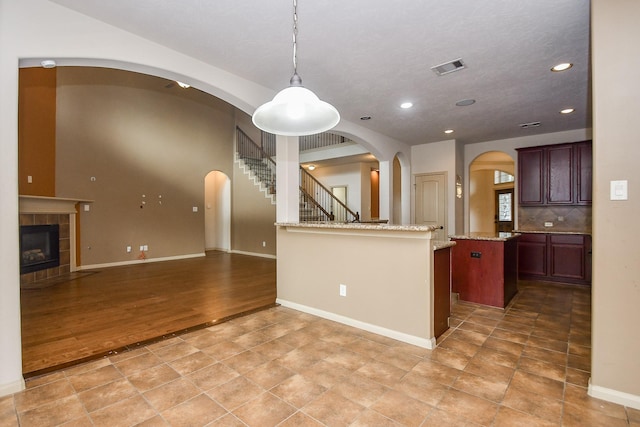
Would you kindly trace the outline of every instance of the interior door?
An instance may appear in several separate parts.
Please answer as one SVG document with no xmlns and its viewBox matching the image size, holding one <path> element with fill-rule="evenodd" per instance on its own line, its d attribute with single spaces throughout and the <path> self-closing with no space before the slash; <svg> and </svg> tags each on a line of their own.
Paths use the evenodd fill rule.
<svg viewBox="0 0 640 427">
<path fill-rule="evenodd" d="M 433 240 L 447 240 L 448 232 L 446 218 L 447 211 L 446 202 L 446 173 L 431 173 L 427 174 L 416 175 L 415 180 L 415 223 L 418 224 L 443 227 L 434 232 Z"/>
<path fill-rule="evenodd" d="M 514 228 L 514 223 L 513 219 L 514 215 L 513 196 L 514 192 L 512 188 L 510 189 L 495 190 L 495 216 L 496 232 L 512 232 Z"/>
</svg>

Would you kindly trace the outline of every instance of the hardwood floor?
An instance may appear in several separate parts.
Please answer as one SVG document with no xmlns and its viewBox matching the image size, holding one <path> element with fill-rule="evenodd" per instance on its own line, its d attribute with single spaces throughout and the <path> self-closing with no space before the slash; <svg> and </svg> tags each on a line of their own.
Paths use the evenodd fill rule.
<svg viewBox="0 0 640 427">
<path fill-rule="evenodd" d="M 276 261 L 272 259 L 225 253 L 208 252 L 206 257 L 110 268 L 73 274 L 67 281 L 44 282 L 21 290 L 23 373 L 27 378 L 127 348 L 138 346 L 174 333 L 211 324 L 239 314 L 274 305 L 276 296 Z"/>
</svg>

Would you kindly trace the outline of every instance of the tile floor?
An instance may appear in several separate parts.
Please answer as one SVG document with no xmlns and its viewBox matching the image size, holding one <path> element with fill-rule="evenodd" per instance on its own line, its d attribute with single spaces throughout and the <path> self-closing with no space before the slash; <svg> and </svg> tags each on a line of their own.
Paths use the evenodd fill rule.
<svg viewBox="0 0 640 427">
<path fill-rule="evenodd" d="M 0 399 L 0 426 L 8 426 L 276 426 L 640 426 L 640 411 L 590 398 L 586 392 L 590 366 L 590 291 L 577 287 L 525 284 L 506 311 L 461 302 L 453 306 L 452 328 L 439 340 L 438 349 L 430 351 L 282 307 L 274 308 L 127 352 L 29 380 L 25 391 Z"/>
</svg>

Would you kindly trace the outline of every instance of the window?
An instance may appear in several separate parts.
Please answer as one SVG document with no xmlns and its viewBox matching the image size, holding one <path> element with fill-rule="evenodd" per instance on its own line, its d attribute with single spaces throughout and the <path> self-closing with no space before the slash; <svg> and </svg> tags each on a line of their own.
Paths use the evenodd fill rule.
<svg viewBox="0 0 640 427">
<path fill-rule="evenodd" d="M 495 170 L 494 173 L 494 184 L 500 184 L 514 182 L 515 177 L 509 173 L 497 170 Z"/>
</svg>

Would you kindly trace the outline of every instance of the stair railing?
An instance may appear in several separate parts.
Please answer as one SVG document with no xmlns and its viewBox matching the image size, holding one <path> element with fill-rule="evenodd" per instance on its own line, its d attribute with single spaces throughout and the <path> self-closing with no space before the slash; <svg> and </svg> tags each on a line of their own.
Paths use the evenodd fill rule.
<svg viewBox="0 0 640 427">
<path fill-rule="evenodd" d="M 313 198 L 317 205 L 322 206 L 324 210 L 330 212 L 330 221 L 345 222 L 360 222 L 359 213 L 353 211 L 349 208 L 340 200 L 334 196 L 332 192 L 323 185 L 305 169 L 300 166 L 300 186 L 302 191 Z"/>
<path fill-rule="evenodd" d="M 313 215 L 325 218 L 313 218 L 317 220 L 348 222 L 360 222 L 359 214 L 350 209 L 306 170 L 300 167 L 300 184 L 301 202 L 311 205 L 313 209 L 323 214 Z M 275 136 L 263 133 L 261 141 L 264 147 L 259 146 L 237 126 L 237 150 L 240 158 L 250 165 L 259 162 L 269 169 L 262 177 L 258 170 L 253 172 L 263 179 L 266 175 L 271 182 L 264 183 L 269 186 L 270 194 L 275 194 L 276 182 L 276 162 L 272 159 L 270 152 L 275 150 Z"/>
<path fill-rule="evenodd" d="M 264 165 L 264 170 L 262 174 L 258 171 L 254 171 L 268 188 L 270 194 L 275 194 L 276 184 L 276 164 L 270 155 L 269 155 L 238 127 L 236 127 L 237 143 L 237 150 L 240 158 L 247 163 L 253 163 L 258 162 L 262 165 Z M 268 180 L 268 182 L 264 182 L 264 178 Z M 251 164 L 249 166 L 251 169 Z"/>
<path fill-rule="evenodd" d="M 299 221 L 333 221 L 334 217 L 333 213 L 329 212 L 314 199 L 313 196 L 306 192 L 304 188 L 300 186 L 301 203 L 306 207 L 309 203 L 311 206 L 311 210 L 313 211 L 312 218 L 305 218 L 302 214 Z"/>
</svg>

